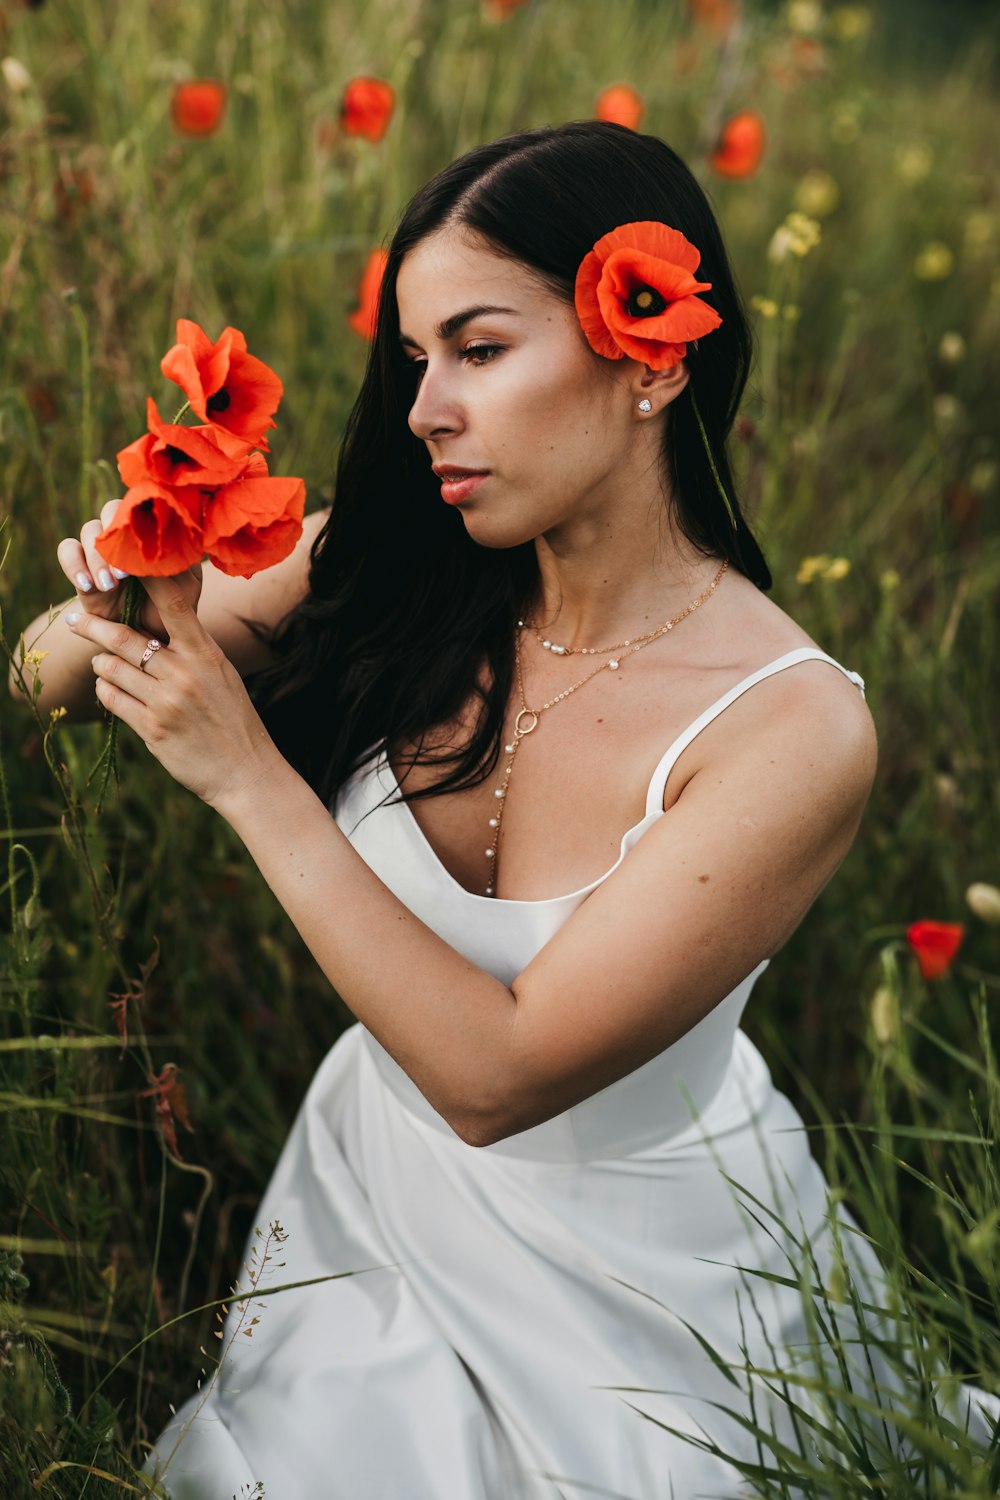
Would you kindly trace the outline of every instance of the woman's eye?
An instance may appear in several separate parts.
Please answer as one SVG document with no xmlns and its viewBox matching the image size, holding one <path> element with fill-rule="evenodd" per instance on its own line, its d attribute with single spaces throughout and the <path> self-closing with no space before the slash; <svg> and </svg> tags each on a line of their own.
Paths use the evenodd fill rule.
<svg viewBox="0 0 1000 1500">
<path fill-rule="evenodd" d="M 473 345 L 461 351 L 461 358 L 475 365 L 486 364 L 502 352 L 502 346 L 491 344 Z"/>
</svg>

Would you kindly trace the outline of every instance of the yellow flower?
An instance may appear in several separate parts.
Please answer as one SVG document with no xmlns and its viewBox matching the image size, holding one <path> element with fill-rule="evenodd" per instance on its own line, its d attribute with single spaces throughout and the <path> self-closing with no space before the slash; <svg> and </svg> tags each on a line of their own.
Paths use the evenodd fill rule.
<svg viewBox="0 0 1000 1500">
<path fill-rule="evenodd" d="M 837 206 L 840 194 L 838 184 L 831 174 L 820 168 L 814 168 L 806 172 L 797 185 L 794 196 L 795 207 L 807 215 L 817 216 L 821 218 L 832 212 Z"/>
<path fill-rule="evenodd" d="M 891 568 L 883 571 L 880 577 L 880 588 L 885 592 L 892 592 L 900 585 L 900 576 L 897 570 Z"/>
<path fill-rule="evenodd" d="M 796 581 L 802 584 L 810 584 L 817 575 L 822 573 L 828 567 L 832 560 L 828 554 L 808 556 L 803 559 L 796 574 Z"/>
<path fill-rule="evenodd" d="M 942 335 L 938 348 L 939 357 L 945 362 L 954 364 L 960 362 L 964 357 L 966 350 L 965 340 L 959 332 L 949 331 Z"/>
<path fill-rule="evenodd" d="M 801 315 L 801 308 L 795 304 L 786 304 L 782 309 L 782 315 L 785 321 L 790 322 L 796 322 Z"/>
<path fill-rule="evenodd" d="M 751 306 L 757 311 L 766 319 L 773 319 L 777 314 L 778 309 L 775 301 L 769 298 L 756 294 L 751 297 Z"/>
<path fill-rule="evenodd" d="M 899 1030 L 899 1014 L 897 1000 L 893 991 L 887 985 L 880 985 L 876 990 L 871 1003 L 870 1018 L 873 1032 L 876 1039 L 883 1046 L 889 1045 L 896 1040 Z"/>
<path fill-rule="evenodd" d="M 773 234 L 768 249 L 768 258 L 775 262 L 783 262 L 790 253 L 800 258 L 808 254 L 821 241 L 821 227 L 817 220 L 797 210 L 788 214 L 784 221 Z"/>
<path fill-rule="evenodd" d="M 867 36 L 871 27 L 871 11 L 865 6 L 854 4 L 846 4 L 834 8 L 830 15 L 830 25 L 835 36 L 840 40 L 849 41 L 859 40 Z"/>
<path fill-rule="evenodd" d="M 823 572 L 823 577 L 828 580 L 836 581 L 843 578 L 849 573 L 851 565 L 847 557 L 839 556 L 832 559 Z"/>
<path fill-rule="evenodd" d="M 23 665 L 31 667 L 35 672 L 50 652 L 36 649 L 25 652 L 23 659 Z"/>
<path fill-rule="evenodd" d="M 913 271 L 917 278 L 923 280 L 937 280 L 946 279 L 951 274 L 954 267 L 954 255 L 949 246 L 942 241 L 933 241 L 925 245 L 914 260 Z"/>
<path fill-rule="evenodd" d="M 823 11 L 819 0 L 790 0 L 787 10 L 787 21 L 790 29 L 799 34 L 814 34 L 821 29 L 823 22 Z"/>
<path fill-rule="evenodd" d="M 925 143 L 910 143 L 897 147 L 894 159 L 897 176 L 905 183 L 911 185 L 921 182 L 929 175 L 933 165 L 933 153 Z"/>
<path fill-rule="evenodd" d="M 1000 889 L 993 885 L 983 882 L 975 882 L 966 889 L 965 896 L 967 904 L 974 914 L 982 920 L 992 925 L 1000 925 Z"/>
</svg>

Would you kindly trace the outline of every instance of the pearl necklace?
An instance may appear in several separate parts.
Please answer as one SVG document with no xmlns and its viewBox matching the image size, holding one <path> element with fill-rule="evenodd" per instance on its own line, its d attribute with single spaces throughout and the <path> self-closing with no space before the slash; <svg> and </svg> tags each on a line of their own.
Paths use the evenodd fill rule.
<svg viewBox="0 0 1000 1500">
<path fill-rule="evenodd" d="M 729 565 L 727 558 L 723 563 L 706 591 L 681 612 L 649 634 L 609 648 L 554 648 L 550 641 L 547 648 L 558 654 L 588 654 L 627 647 L 623 654 L 597 666 L 585 677 L 536 709 L 527 706 L 524 692 L 520 653 L 520 630 L 515 637 L 515 665 L 521 708 L 515 717 L 511 741 L 503 746 L 508 759 L 501 784 L 494 792 L 497 803 L 496 816 L 489 818 L 490 846 L 484 851 L 490 863 L 489 880 L 484 892 L 488 896 L 495 896 L 498 852 L 502 817 L 515 756 L 521 741 L 537 728 L 541 713 L 555 706 L 606 669 L 618 671 L 623 661 L 666 633 L 709 598 L 717 587 Z M 524 628 L 527 622 L 518 620 L 519 627 Z"/>
</svg>

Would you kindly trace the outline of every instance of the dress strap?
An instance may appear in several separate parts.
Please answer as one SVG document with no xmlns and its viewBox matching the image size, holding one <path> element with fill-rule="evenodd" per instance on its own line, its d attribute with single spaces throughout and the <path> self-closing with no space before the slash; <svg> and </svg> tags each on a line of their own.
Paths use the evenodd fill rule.
<svg viewBox="0 0 1000 1500">
<path fill-rule="evenodd" d="M 669 773 L 679 756 L 697 735 L 737 698 L 759 681 L 801 661 L 814 659 L 828 662 L 842 672 L 856 684 L 864 697 L 864 680 L 860 675 L 847 669 L 830 656 L 814 648 L 803 647 L 794 649 L 748 675 L 706 709 L 669 747 L 655 768 L 649 786 L 646 802 L 646 817 L 662 810 L 664 790 Z"/>
</svg>

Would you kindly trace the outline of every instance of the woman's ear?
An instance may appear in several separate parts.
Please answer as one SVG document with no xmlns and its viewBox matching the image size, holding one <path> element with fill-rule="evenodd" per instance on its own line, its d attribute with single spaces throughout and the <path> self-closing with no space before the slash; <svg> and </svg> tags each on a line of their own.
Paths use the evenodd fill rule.
<svg viewBox="0 0 1000 1500">
<path fill-rule="evenodd" d="M 685 361 L 681 361 L 667 369 L 655 370 L 647 365 L 633 362 L 634 370 L 630 383 L 637 412 L 646 420 L 661 412 L 678 396 L 688 383 L 689 374 Z"/>
</svg>

